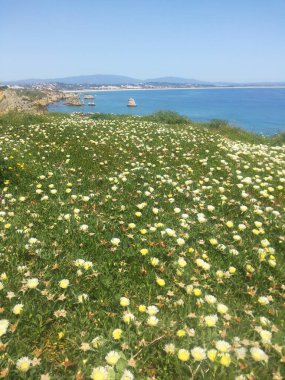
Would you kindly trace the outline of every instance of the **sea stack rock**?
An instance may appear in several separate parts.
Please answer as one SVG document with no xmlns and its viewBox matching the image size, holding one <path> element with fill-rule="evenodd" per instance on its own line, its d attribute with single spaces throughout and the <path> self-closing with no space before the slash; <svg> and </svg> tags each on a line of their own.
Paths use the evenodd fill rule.
<svg viewBox="0 0 285 380">
<path fill-rule="evenodd" d="M 130 107 L 135 107 L 136 105 L 135 100 L 133 98 L 129 98 L 127 106 Z"/>
</svg>

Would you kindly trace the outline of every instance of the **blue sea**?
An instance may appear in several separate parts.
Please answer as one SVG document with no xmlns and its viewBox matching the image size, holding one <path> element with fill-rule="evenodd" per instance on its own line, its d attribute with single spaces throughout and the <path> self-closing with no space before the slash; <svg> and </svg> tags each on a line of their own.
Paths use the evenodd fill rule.
<svg viewBox="0 0 285 380">
<path fill-rule="evenodd" d="M 208 121 L 212 119 L 225 119 L 233 125 L 258 133 L 268 135 L 272 135 L 285 130 L 285 88 L 228 88 L 226 89 L 200 89 L 190 90 L 186 89 L 168 90 L 144 90 L 138 91 L 134 90 L 118 91 L 89 91 L 80 94 L 83 101 L 83 94 L 93 94 L 95 99 L 96 106 L 88 106 L 89 99 L 85 99 L 86 106 L 68 106 L 61 102 L 49 105 L 49 111 L 54 112 L 65 112 L 69 113 L 76 112 L 92 112 L 122 114 L 139 115 L 144 115 L 163 110 L 168 110 L 175 111 L 190 118 L 194 121 Z M 130 96 L 136 100 L 137 107 L 133 108 L 127 107 L 127 103 Z"/>
</svg>

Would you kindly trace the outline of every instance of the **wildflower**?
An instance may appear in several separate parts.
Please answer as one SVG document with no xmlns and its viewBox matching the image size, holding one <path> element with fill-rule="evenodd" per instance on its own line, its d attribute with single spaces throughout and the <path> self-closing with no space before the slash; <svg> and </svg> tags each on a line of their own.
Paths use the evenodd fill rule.
<svg viewBox="0 0 285 380">
<path fill-rule="evenodd" d="M 209 327 L 214 327 L 216 324 L 218 320 L 218 319 L 217 315 L 208 315 L 210 316 L 205 316 L 204 318 L 205 324 Z"/>
<path fill-rule="evenodd" d="M 258 300 L 259 304 L 264 306 L 265 305 L 269 304 L 269 302 L 270 302 L 268 297 L 262 296 L 258 298 Z"/>
<path fill-rule="evenodd" d="M 236 356 L 238 360 L 244 360 L 246 356 L 247 349 L 244 347 L 238 347 L 240 348 L 236 348 L 235 351 Z"/>
<path fill-rule="evenodd" d="M 134 379 L 134 375 L 128 370 L 124 370 L 124 371 L 120 380 L 132 380 Z"/>
<path fill-rule="evenodd" d="M 83 342 L 80 347 L 80 349 L 84 352 L 85 352 L 91 349 L 90 345 L 88 344 L 90 343 Z"/>
<path fill-rule="evenodd" d="M 34 245 L 34 244 L 38 243 L 38 239 L 32 237 L 32 238 L 29 239 L 28 242 L 30 245 Z"/>
<path fill-rule="evenodd" d="M 181 246 L 185 244 L 185 240 L 181 238 L 178 238 L 176 241 L 179 246 Z"/>
<path fill-rule="evenodd" d="M 176 236 L 176 232 L 172 229 L 169 228 L 165 229 L 165 233 L 169 236 L 172 237 Z"/>
<path fill-rule="evenodd" d="M 266 344 L 270 344 L 271 343 L 272 333 L 270 331 L 266 330 L 261 330 L 260 333 L 261 339 L 262 337 L 262 342 Z"/>
<path fill-rule="evenodd" d="M 165 286 L 165 280 L 161 278 L 157 277 L 156 282 L 158 285 L 162 287 Z"/>
<path fill-rule="evenodd" d="M 154 327 L 152 326 L 157 326 L 157 325 L 159 321 L 159 319 L 153 315 L 151 315 L 147 320 L 147 325 Z"/>
<path fill-rule="evenodd" d="M 268 361 L 268 357 L 265 352 L 261 349 L 257 347 L 252 347 L 250 350 L 251 355 L 254 361 L 263 361 L 267 362 Z"/>
<path fill-rule="evenodd" d="M 184 337 L 186 334 L 185 330 L 181 329 L 177 331 L 176 335 L 179 337 Z"/>
<path fill-rule="evenodd" d="M 194 289 L 193 290 L 194 295 L 198 297 L 202 295 L 202 293 L 200 289 L 196 288 Z"/>
<path fill-rule="evenodd" d="M 212 239 L 209 240 L 211 245 L 215 246 L 215 245 L 219 244 L 218 243 L 217 239 L 212 238 Z"/>
<path fill-rule="evenodd" d="M 146 306 L 144 305 L 139 305 L 138 309 L 140 313 L 141 312 L 142 313 L 146 311 Z"/>
<path fill-rule="evenodd" d="M 179 257 L 178 261 L 177 262 L 178 266 L 182 268 L 184 268 L 187 264 L 186 260 L 182 257 Z"/>
<path fill-rule="evenodd" d="M 261 316 L 260 319 L 261 324 L 265 326 L 269 325 L 270 324 L 270 320 L 265 317 Z"/>
<path fill-rule="evenodd" d="M 83 225 L 80 225 L 79 230 L 83 232 L 87 232 L 87 231 L 89 227 L 89 226 L 85 224 L 81 224 Z"/>
<path fill-rule="evenodd" d="M 69 285 L 69 280 L 67 279 L 62 279 L 64 280 L 60 280 L 59 283 L 59 287 L 63 289 L 66 289 Z"/>
<path fill-rule="evenodd" d="M 103 343 L 103 341 L 102 337 L 98 336 L 99 337 L 95 337 L 92 341 L 92 343 L 91 341 L 93 347 L 96 348 L 100 347 Z"/>
<path fill-rule="evenodd" d="M 1 321 L 0 319 L 0 337 L 4 335 L 5 334 L 6 334 L 9 324 L 9 321 L 7 320 L 2 319 Z"/>
<path fill-rule="evenodd" d="M 122 318 L 124 322 L 128 324 L 135 319 L 135 316 L 131 313 L 127 313 L 129 312 L 125 313 L 124 312 L 123 318 Z"/>
<path fill-rule="evenodd" d="M 23 306 L 25 305 L 22 304 L 16 304 L 12 310 L 12 312 L 16 315 L 22 314 L 21 313 L 23 309 Z"/>
<path fill-rule="evenodd" d="M 221 364 L 226 367 L 228 367 L 231 363 L 231 358 L 229 354 L 227 353 L 225 354 L 223 354 L 220 358 L 220 364 Z"/>
<path fill-rule="evenodd" d="M 39 282 L 40 281 L 36 278 L 30 278 L 32 279 L 28 279 L 27 282 L 27 287 L 30 289 L 34 289 L 38 286 Z"/>
<path fill-rule="evenodd" d="M 217 356 L 217 350 L 213 349 L 211 349 L 207 351 L 207 357 L 208 357 L 210 361 L 214 362 Z"/>
<path fill-rule="evenodd" d="M 213 304 L 217 302 L 216 296 L 215 298 L 213 295 L 206 295 L 205 297 L 205 301 L 209 304 Z"/>
<path fill-rule="evenodd" d="M 147 255 L 149 253 L 148 249 L 144 249 L 146 248 L 142 249 L 141 248 L 140 252 L 143 256 Z"/>
<path fill-rule="evenodd" d="M 119 340 L 121 338 L 122 334 L 123 331 L 120 329 L 115 329 L 114 331 L 113 329 L 112 335 L 115 340 Z"/>
<path fill-rule="evenodd" d="M 107 380 L 108 378 L 108 373 L 104 366 L 103 368 L 102 366 L 100 367 L 93 368 L 92 372 L 90 377 L 91 377 L 92 380 Z"/>
<path fill-rule="evenodd" d="M 120 300 L 120 305 L 123 307 L 125 307 L 129 306 L 130 302 L 130 301 L 129 299 L 125 297 L 121 297 Z"/>
<path fill-rule="evenodd" d="M 190 352 L 188 350 L 184 349 L 179 349 L 178 354 L 177 353 L 179 360 L 180 360 L 184 362 L 188 361 L 190 357 Z"/>
<path fill-rule="evenodd" d="M 151 265 L 155 267 L 156 266 L 159 264 L 159 259 L 155 257 L 152 257 L 150 260 Z"/>
<path fill-rule="evenodd" d="M 169 343 L 170 344 L 166 344 L 164 347 L 164 351 L 169 354 L 174 354 L 175 352 L 175 345 L 173 343 Z"/>
<path fill-rule="evenodd" d="M 118 238 L 112 238 L 111 240 L 111 244 L 116 247 L 118 247 L 120 243 L 120 239 Z"/>
<path fill-rule="evenodd" d="M 120 356 L 118 352 L 114 351 L 110 351 L 105 357 L 105 359 L 109 365 L 113 366 L 116 365 L 116 364 L 120 358 Z"/>
<path fill-rule="evenodd" d="M 17 360 L 16 365 L 17 369 L 21 372 L 27 372 L 30 368 L 32 363 L 30 359 L 27 357 L 21 357 L 21 358 Z"/>
<path fill-rule="evenodd" d="M 81 303 L 85 303 L 83 302 L 89 299 L 87 298 L 89 298 L 87 294 L 84 293 L 78 296 L 78 302 Z"/>
<path fill-rule="evenodd" d="M 228 307 L 226 305 L 219 303 L 217 306 L 217 311 L 221 314 L 226 314 L 228 310 Z"/>
<path fill-rule="evenodd" d="M 206 357 L 206 353 L 205 349 L 204 349 L 200 347 L 195 347 L 191 350 L 191 354 L 195 361 L 201 361 L 205 359 Z"/>
<path fill-rule="evenodd" d="M 159 311 L 159 310 L 155 305 L 151 305 L 147 307 L 147 313 L 150 315 L 156 315 Z"/>
<path fill-rule="evenodd" d="M 228 352 L 230 348 L 231 347 L 229 343 L 223 340 L 220 340 L 215 343 L 215 345 L 217 350 L 223 353 Z"/>
</svg>

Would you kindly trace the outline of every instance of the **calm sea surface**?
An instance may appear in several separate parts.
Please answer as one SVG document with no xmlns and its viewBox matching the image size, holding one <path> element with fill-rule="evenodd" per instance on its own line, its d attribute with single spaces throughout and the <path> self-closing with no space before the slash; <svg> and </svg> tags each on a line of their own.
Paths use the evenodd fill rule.
<svg viewBox="0 0 285 380">
<path fill-rule="evenodd" d="M 252 89 L 249 88 L 245 89 L 215 89 L 185 90 L 181 89 L 177 90 L 107 91 L 86 92 L 86 94 L 92 93 L 95 98 L 96 106 L 88 106 L 89 99 L 85 99 L 86 106 L 66 106 L 62 101 L 49 106 L 49 111 L 54 112 L 93 112 L 138 115 L 150 114 L 157 111 L 166 110 L 175 111 L 190 118 L 195 121 L 206 121 L 217 118 L 226 120 L 235 125 L 254 132 L 271 135 L 285 130 L 285 88 L 266 88 Z M 133 108 L 127 107 L 127 101 L 131 96 L 136 100 L 137 107 Z M 85 93 L 80 93 L 82 100 Z"/>
</svg>

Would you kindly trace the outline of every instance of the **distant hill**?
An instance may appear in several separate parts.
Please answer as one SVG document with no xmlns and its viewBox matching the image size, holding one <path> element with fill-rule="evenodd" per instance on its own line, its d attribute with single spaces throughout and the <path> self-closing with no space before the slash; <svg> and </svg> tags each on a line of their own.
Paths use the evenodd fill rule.
<svg viewBox="0 0 285 380">
<path fill-rule="evenodd" d="M 142 83 L 142 80 L 129 77 L 125 76 L 115 75 L 103 75 L 100 74 L 96 75 L 85 75 L 68 77 L 47 79 L 30 79 L 2 82 L 13 85 L 27 85 L 40 84 L 53 83 L 74 84 L 83 84 L 106 85 L 112 85 L 133 84 Z"/>
<path fill-rule="evenodd" d="M 118 75 L 109 75 L 98 74 L 94 75 L 83 75 L 66 77 L 45 79 L 38 79 L 40 78 L 11 81 L 0 81 L 0 84 L 5 85 L 7 84 L 12 85 L 26 86 L 38 84 L 47 84 L 56 83 L 69 86 L 70 85 L 84 86 L 85 85 L 95 85 L 99 86 L 106 85 L 130 85 L 141 84 L 164 85 L 177 85 L 218 86 L 244 86 L 242 85 L 251 86 L 267 86 L 274 85 L 272 86 L 284 85 L 284 82 L 268 82 L 248 83 L 220 82 L 211 82 L 203 81 L 191 78 L 187 78 L 170 76 L 146 79 L 141 79 Z"/>
<path fill-rule="evenodd" d="M 210 82 L 200 81 L 200 80 L 178 77 L 174 77 L 168 76 L 170 77 L 163 77 L 155 78 L 144 80 L 144 83 L 159 83 L 178 84 L 198 84 L 202 85 L 205 84 L 210 84 Z"/>
</svg>

